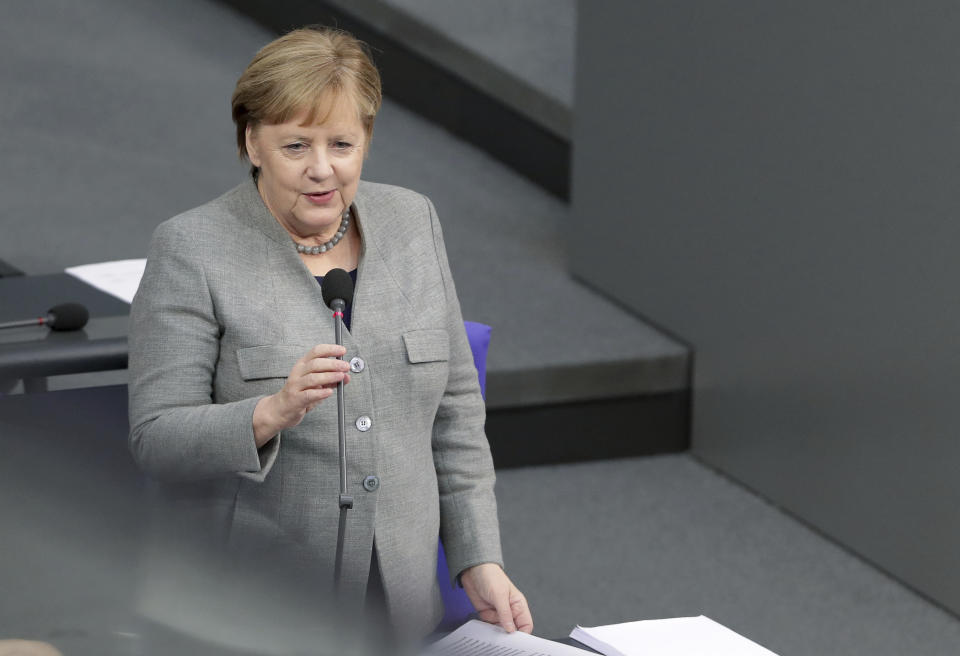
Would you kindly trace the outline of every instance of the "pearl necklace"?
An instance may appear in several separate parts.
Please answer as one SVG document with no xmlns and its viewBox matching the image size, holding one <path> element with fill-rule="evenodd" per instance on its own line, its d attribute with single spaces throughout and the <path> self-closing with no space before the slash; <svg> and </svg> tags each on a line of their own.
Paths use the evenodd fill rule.
<svg viewBox="0 0 960 656">
<path fill-rule="evenodd" d="M 294 241 L 297 252 L 302 254 L 315 255 L 327 252 L 339 243 L 348 230 L 350 221 L 350 215 L 349 210 L 344 212 L 339 228 L 336 233 L 330 240 L 319 246 L 307 246 Z"/>
</svg>

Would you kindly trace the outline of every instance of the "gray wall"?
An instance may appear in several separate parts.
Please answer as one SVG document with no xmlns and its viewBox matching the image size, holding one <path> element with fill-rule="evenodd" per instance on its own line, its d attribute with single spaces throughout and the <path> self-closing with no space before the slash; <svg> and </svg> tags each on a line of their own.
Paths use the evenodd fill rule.
<svg viewBox="0 0 960 656">
<path fill-rule="evenodd" d="M 690 341 L 696 349 L 693 447 L 699 456 L 947 607 L 960 613 L 960 250 L 960 4 L 953 2 L 711 0 L 642 2 L 604 0 L 579 13 L 570 261 L 576 275 Z"/>
</svg>

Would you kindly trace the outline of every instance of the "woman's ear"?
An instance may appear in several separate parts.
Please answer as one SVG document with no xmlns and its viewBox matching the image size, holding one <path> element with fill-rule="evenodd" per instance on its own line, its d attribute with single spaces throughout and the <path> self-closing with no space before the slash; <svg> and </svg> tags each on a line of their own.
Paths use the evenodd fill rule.
<svg viewBox="0 0 960 656">
<path fill-rule="evenodd" d="M 259 168 L 261 164 L 259 153 L 257 149 L 257 142 L 254 128 L 251 124 L 247 124 L 245 131 L 245 144 L 248 158 L 252 165 Z"/>
</svg>

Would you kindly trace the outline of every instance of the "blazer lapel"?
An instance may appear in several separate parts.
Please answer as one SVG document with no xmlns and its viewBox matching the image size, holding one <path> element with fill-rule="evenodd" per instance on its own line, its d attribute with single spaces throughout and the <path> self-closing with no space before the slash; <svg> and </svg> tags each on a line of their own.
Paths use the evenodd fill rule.
<svg viewBox="0 0 960 656">
<path fill-rule="evenodd" d="M 283 317 L 284 342 L 309 346 L 321 343 L 333 343 L 335 339 L 331 312 L 324 303 L 320 286 L 295 251 L 291 238 L 266 207 L 254 183 L 252 179 L 239 187 L 237 216 L 267 237 L 267 261 L 263 263 L 263 274 L 271 280 L 278 316 Z M 393 219 L 366 192 L 365 185 L 361 182 L 351 211 L 360 234 L 362 244 L 351 317 L 351 330 L 344 330 L 344 345 L 350 350 L 366 331 L 379 332 L 389 327 L 382 326 L 385 303 L 391 307 L 390 315 L 396 320 L 396 304 L 400 305 L 401 314 L 407 322 L 417 324 L 412 308 L 382 252 L 380 222 Z"/>
<path fill-rule="evenodd" d="M 282 318 L 283 343 L 302 345 L 306 349 L 321 343 L 334 343 L 335 338 L 331 312 L 324 303 L 320 286 L 297 254 L 290 236 L 272 215 L 262 200 L 255 184 L 252 180 L 240 186 L 238 197 L 240 206 L 236 215 L 267 237 L 265 254 L 267 259 L 261 265 L 262 274 L 270 280 L 277 316 Z M 347 334 L 345 330 L 344 337 L 346 342 Z"/>
<path fill-rule="evenodd" d="M 368 193 L 368 187 L 361 182 L 353 204 L 355 216 L 363 243 L 358 272 L 358 280 L 353 303 L 352 336 L 361 338 L 369 332 L 398 331 L 399 325 L 385 326 L 384 321 L 396 322 L 398 317 L 402 317 L 405 323 L 416 320 L 404 291 L 398 282 L 384 250 L 391 245 L 386 237 L 388 223 L 400 219 Z"/>
</svg>

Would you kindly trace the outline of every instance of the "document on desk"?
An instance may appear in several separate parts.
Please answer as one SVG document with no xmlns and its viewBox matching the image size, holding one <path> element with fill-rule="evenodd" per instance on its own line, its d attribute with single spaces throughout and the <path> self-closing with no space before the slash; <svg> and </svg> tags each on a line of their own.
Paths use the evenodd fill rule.
<svg viewBox="0 0 960 656">
<path fill-rule="evenodd" d="M 429 656 L 592 656 L 590 652 L 520 632 L 508 633 L 497 626 L 477 620 L 471 620 L 446 637 L 431 645 L 425 654 Z"/>
<path fill-rule="evenodd" d="M 571 632 L 570 637 L 607 656 L 777 656 L 770 651 L 705 616 L 649 620 L 594 627 L 577 627 Z"/>
<path fill-rule="evenodd" d="M 128 303 L 132 302 L 145 269 L 146 259 L 129 259 L 68 267 L 65 272 L 100 290 L 116 297 Z"/>
</svg>

